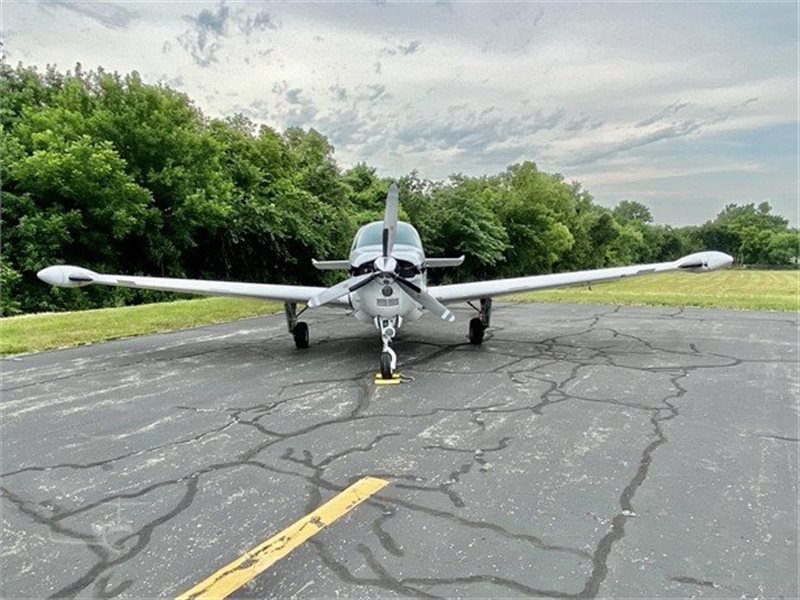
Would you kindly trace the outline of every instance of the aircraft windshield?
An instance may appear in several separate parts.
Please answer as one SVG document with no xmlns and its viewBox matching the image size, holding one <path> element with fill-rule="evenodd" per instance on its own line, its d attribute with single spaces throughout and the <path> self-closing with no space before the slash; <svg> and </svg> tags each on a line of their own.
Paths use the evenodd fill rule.
<svg viewBox="0 0 800 600">
<path fill-rule="evenodd" d="M 379 246 L 382 245 L 382 240 L 383 222 L 374 222 L 363 227 L 360 231 L 353 248 L 359 248 L 365 246 L 375 245 Z M 414 227 L 407 223 L 403 222 L 398 222 L 398 226 L 395 238 L 395 243 L 413 246 L 418 248 L 422 247 L 420 238 Z"/>
</svg>

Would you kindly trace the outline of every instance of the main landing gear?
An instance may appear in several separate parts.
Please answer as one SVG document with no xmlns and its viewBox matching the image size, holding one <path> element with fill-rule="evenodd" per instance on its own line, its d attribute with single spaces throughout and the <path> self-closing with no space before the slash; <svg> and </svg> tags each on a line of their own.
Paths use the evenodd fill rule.
<svg viewBox="0 0 800 600">
<path fill-rule="evenodd" d="M 307 307 L 302 309 L 298 314 L 296 307 L 296 303 L 290 303 L 286 302 L 284 306 L 289 332 L 293 334 L 296 348 L 301 349 L 305 349 L 309 347 L 309 328 L 307 322 L 299 322 L 297 317 L 305 311 Z"/>
<path fill-rule="evenodd" d="M 470 320 L 469 327 L 469 339 L 471 344 L 476 345 L 481 345 L 484 337 L 485 328 L 479 317 L 475 317 Z"/>
<path fill-rule="evenodd" d="M 397 363 L 397 355 L 391 347 L 391 342 L 396 334 L 396 330 L 402 325 L 402 317 L 398 316 L 393 318 L 389 318 L 375 317 L 374 323 L 377 329 L 381 332 L 381 336 L 383 347 L 380 357 L 380 375 L 383 380 L 393 380 Z"/>
<path fill-rule="evenodd" d="M 469 325 L 469 337 L 470 343 L 477 346 L 482 344 L 484 337 L 485 330 L 489 327 L 491 318 L 492 298 L 480 299 L 480 309 L 470 302 L 469 305 L 473 307 L 480 315 L 471 319 Z"/>
</svg>

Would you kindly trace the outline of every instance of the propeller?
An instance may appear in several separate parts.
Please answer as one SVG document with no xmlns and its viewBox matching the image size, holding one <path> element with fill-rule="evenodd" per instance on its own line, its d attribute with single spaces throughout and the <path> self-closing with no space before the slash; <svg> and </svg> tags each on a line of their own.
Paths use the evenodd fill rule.
<svg viewBox="0 0 800 600">
<path fill-rule="evenodd" d="M 389 277 L 399 284 L 400 288 L 413 299 L 433 314 L 445 320 L 454 321 L 455 317 L 449 310 L 431 295 L 414 284 L 398 275 L 397 270 L 398 264 L 396 259 L 391 255 L 394 245 L 397 228 L 399 203 L 398 196 L 398 188 L 396 183 L 391 183 L 387 196 L 383 222 L 382 245 L 382 255 L 375 259 L 373 272 L 349 278 L 325 290 L 309 300 L 308 306 L 313 308 L 335 300 L 368 284 L 375 279 L 381 277 Z"/>
<path fill-rule="evenodd" d="M 455 316 L 443 305 L 430 294 L 409 281 L 398 277 L 395 280 L 406 293 L 430 312 L 444 320 L 451 322 L 455 320 Z"/>
<path fill-rule="evenodd" d="M 322 305 L 337 299 L 366 285 L 375 278 L 376 273 L 368 273 L 366 274 L 350 278 L 328 288 L 309 300 L 308 306 L 312 308 Z"/>
<path fill-rule="evenodd" d="M 397 231 L 399 201 L 398 198 L 398 188 L 396 183 L 392 183 L 387 194 L 386 204 L 383 222 L 384 226 L 382 240 L 383 257 L 386 258 L 390 257 L 394 244 L 396 229 Z"/>
</svg>

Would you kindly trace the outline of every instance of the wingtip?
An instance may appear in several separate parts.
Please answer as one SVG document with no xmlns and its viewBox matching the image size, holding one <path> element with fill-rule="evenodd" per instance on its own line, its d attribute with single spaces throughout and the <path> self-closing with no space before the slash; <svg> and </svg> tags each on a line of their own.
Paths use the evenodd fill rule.
<svg viewBox="0 0 800 600">
<path fill-rule="evenodd" d="M 725 253 L 717 251 L 702 251 L 685 256 L 677 260 L 676 263 L 679 269 L 694 272 L 705 272 L 725 268 L 731 265 L 735 261 L 733 257 Z"/>
<path fill-rule="evenodd" d="M 55 265 L 44 268 L 37 272 L 37 277 L 42 281 L 50 285 L 69 288 L 76 287 L 81 287 L 93 283 L 98 276 L 98 274 L 90 270 L 75 266 L 69 265 Z"/>
</svg>

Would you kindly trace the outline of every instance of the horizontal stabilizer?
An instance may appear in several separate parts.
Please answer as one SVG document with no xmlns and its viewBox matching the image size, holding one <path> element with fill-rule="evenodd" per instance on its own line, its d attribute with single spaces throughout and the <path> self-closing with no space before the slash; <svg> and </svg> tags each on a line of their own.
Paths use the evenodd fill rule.
<svg viewBox="0 0 800 600">
<path fill-rule="evenodd" d="M 312 263 L 315 268 L 319 270 L 347 270 L 350 268 L 350 264 L 348 260 L 337 260 L 319 261 L 315 259 L 312 259 Z"/>
<path fill-rule="evenodd" d="M 427 268 L 456 267 L 462 265 L 465 259 L 464 255 L 457 258 L 426 258 L 424 262 L 424 267 Z"/>
</svg>

